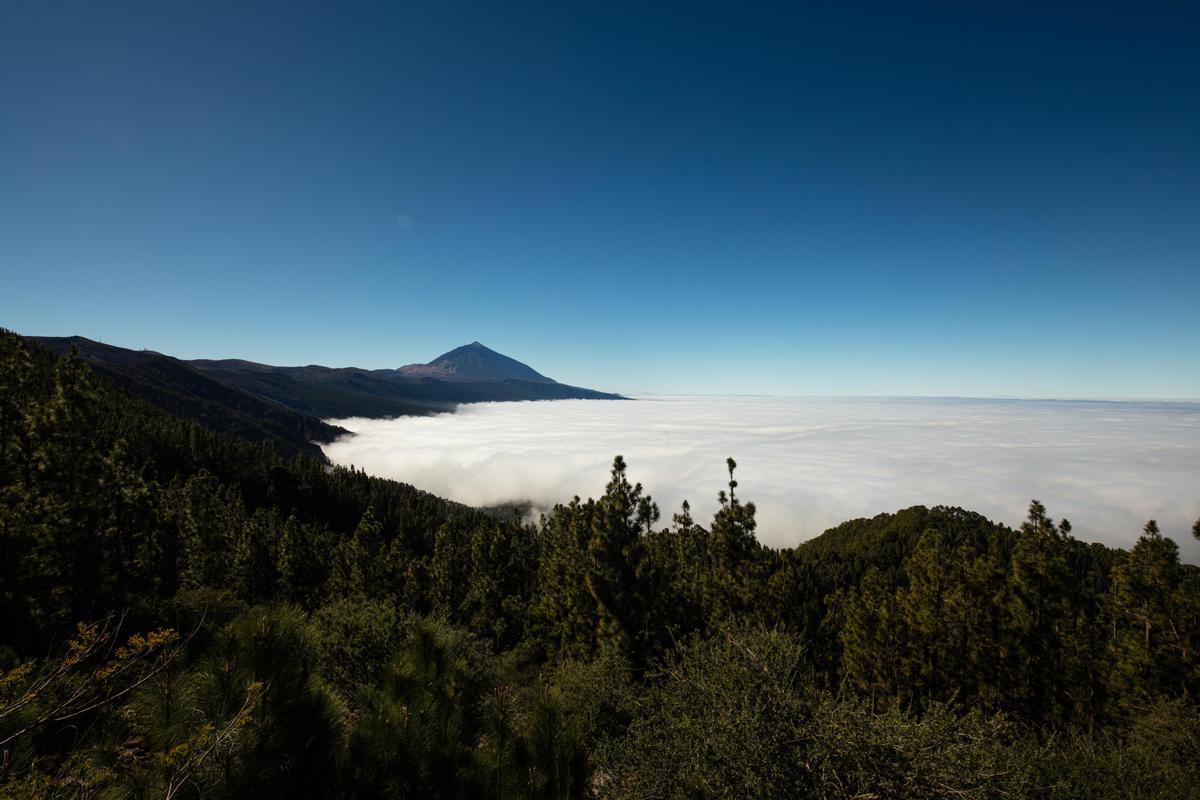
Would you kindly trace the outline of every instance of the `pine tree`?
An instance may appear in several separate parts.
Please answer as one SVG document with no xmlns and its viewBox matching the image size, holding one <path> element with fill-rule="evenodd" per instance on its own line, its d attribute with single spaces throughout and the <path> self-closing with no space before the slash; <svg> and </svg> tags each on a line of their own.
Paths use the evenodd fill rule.
<svg viewBox="0 0 1200 800">
<path fill-rule="evenodd" d="M 1196 579 L 1186 577 L 1179 561 L 1178 545 L 1162 536 L 1155 521 L 1150 519 L 1132 550 L 1125 554 L 1114 570 L 1112 586 L 1114 664 L 1111 679 L 1112 692 L 1126 703 L 1138 703 L 1157 696 L 1194 693 L 1197 688 L 1196 622 L 1200 616 L 1200 602 L 1195 598 Z"/>
<path fill-rule="evenodd" d="M 557 698 L 549 691 L 544 689 L 535 696 L 532 712 L 532 722 L 528 736 L 521 742 L 520 761 L 527 776 L 525 796 L 533 800 L 575 800 L 588 796 L 588 784 L 587 755 L 574 728 L 565 718 Z"/>
<path fill-rule="evenodd" d="M 625 461 L 618 455 L 614 460 L 609 483 L 604 494 L 597 503 L 588 544 L 589 567 L 587 575 L 587 587 L 597 607 L 596 640 L 600 652 L 632 656 L 644 638 L 641 586 L 643 553 L 641 532 L 658 518 L 658 508 L 648 496 L 644 496 L 641 484 L 631 485 L 627 479 Z"/>
<path fill-rule="evenodd" d="M 879 701 L 897 698 L 909 685 L 903 681 L 900 671 L 906 657 L 908 637 L 907 621 L 900 610 L 890 581 L 877 569 L 872 567 L 866 573 L 857 587 L 845 598 L 839 635 L 842 652 L 841 671 L 848 689 L 870 700 L 873 706 Z"/>
<path fill-rule="evenodd" d="M 1041 720 L 1061 720 L 1064 715 L 1064 699 L 1056 688 L 1063 673 L 1063 648 L 1068 626 L 1076 619 L 1070 591 L 1066 556 L 1071 525 L 1065 519 L 1060 527 L 1047 516 L 1045 507 L 1035 499 L 1031 503 L 1027 521 L 1023 524 L 1012 558 L 1009 582 L 1008 605 L 1012 660 L 1016 674 L 1012 676 L 1011 699 L 1023 712 Z"/>
<path fill-rule="evenodd" d="M 931 529 L 922 534 L 915 550 L 905 563 L 903 571 L 908 583 L 898 594 L 898 609 L 907 629 L 908 642 L 901 667 L 902 681 L 912 692 L 911 702 L 920 709 L 928 702 L 947 699 L 949 687 L 956 687 L 962 672 L 961 664 L 953 663 L 957 648 L 952 644 L 955 634 L 961 635 L 961 625 L 950 614 L 951 607 L 961 613 L 961 605 L 951 603 L 951 595 L 958 586 L 952 586 L 957 576 L 953 557 L 937 531 Z"/>
<path fill-rule="evenodd" d="M 74 349 L 55 363 L 53 394 L 27 418 L 30 429 L 32 480 L 27 490 L 29 517 L 34 524 L 30 566 L 36 583 L 50 589 L 55 599 L 43 610 L 52 616 L 45 621 L 60 625 L 69 621 L 95 618 L 114 606 L 115 578 L 109 559 L 115 548 L 108 538 L 113 532 L 108 522 L 114 497 L 100 490 L 115 462 L 106 462 L 94 439 L 100 418 L 98 396 L 88 369 Z"/>
<path fill-rule="evenodd" d="M 484 681 L 475 644 L 470 638 L 437 621 L 417 624 L 408 643 L 395 656 L 377 685 L 363 687 L 357 702 L 362 711 L 350 739 L 350 764 L 356 797 L 429 797 L 444 800 L 470 797 L 480 782 L 486 784 L 486 777 L 479 775 L 474 749 L 479 742 L 480 713 Z"/>
<path fill-rule="evenodd" d="M 1015 673 L 1005 629 L 1007 619 L 1008 593 L 1007 569 L 996 546 L 997 542 L 993 539 L 981 553 L 964 545 L 960 546 L 957 562 L 963 573 L 950 597 L 951 606 L 957 606 L 952 615 L 962 627 L 959 644 L 961 672 L 958 683 L 963 699 L 969 699 L 973 693 L 982 708 L 995 711 L 1005 708 L 1008 690 L 1007 677 Z"/>
<path fill-rule="evenodd" d="M 228 586 L 230 577 L 233 573 L 234 543 L 245 523 L 245 511 L 240 493 L 234 487 L 224 486 L 212 473 L 202 470 L 185 481 L 176 494 L 167 499 L 168 508 L 178 527 L 180 583 L 185 588 L 209 587 L 223 588 Z"/>
<path fill-rule="evenodd" d="M 234 568 L 235 583 L 240 589 L 243 599 L 250 603 L 269 601 L 277 597 L 280 579 L 280 542 L 282 526 L 273 510 L 260 508 L 252 515 L 235 535 Z"/>
<path fill-rule="evenodd" d="M 289 515 L 283 524 L 277 554 L 277 571 L 282 597 L 307 609 L 314 609 L 324 594 L 324 589 L 330 570 L 331 533 L 321 525 L 301 523 L 294 515 Z"/>
<path fill-rule="evenodd" d="M 651 532 L 644 537 L 644 589 L 652 599 L 647 608 L 648 654 L 658 655 L 678 640 L 704 628 L 707 621 L 705 610 L 705 577 L 707 573 L 707 532 L 693 520 L 689 502 L 684 500 L 679 511 L 673 515 L 671 528 Z"/>
<path fill-rule="evenodd" d="M 329 581 L 329 593 L 335 597 L 359 596 L 376 597 L 383 591 L 381 550 L 382 546 L 382 525 L 376 518 L 374 507 L 368 506 L 351 536 L 342 540 L 333 551 Z"/>
<path fill-rule="evenodd" d="M 197 707 L 215 727 L 244 710 L 248 696 L 255 696 L 246 744 L 230 754 L 221 773 L 225 793 L 232 797 L 299 796 L 319 798 L 332 795 L 337 777 L 336 763 L 341 751 L 340 707 L 316 674 L 317 646 L 309 622 L 300 610 L 287 606 L 252 609 L 226 626 L 200 667 Z"/>
<path fill-rule="evenodd" d="M 750 610 L 755 589 L 755 561 L 761 550 L 755 537 L 755 507 L 753 503 L 741 504 L 736 495 L 737 482 L 734 476 L 736 463 L 732 457 L 726 460 L 729 475 L 728 494 L 723 490 L 718 493 L 719 508 L 715 514 L 707 540 L 708 574 L 706 584 L 706 603 L 711 620 L 716 623 Z"/>
<path fill-rule="evenodd" d="M 539 638 L 553 651 L 565 656 L 586 658 L 595 650 L 597 609 L 596 602 L 587 585 L 587 576 L 589 569 L 588 543 L 591 536 L 593 518 L 597 512 L 595 500 L 583 502 L 576 496 L 569 504 L 556 506 L 550 515 L 542 520 L 538 536 L 536 595 L 532 603 L 532 622 Z"/>
<path fill-rule="evenodd" d="M 515 645 L 525 632 L 528 598 L 534 576 L 532 568 L 536 556 L 529 528 L 507 529 L 499 522 L 479 528 L 471 537 L 468 586 L 462 606 L 463 619 L 470 629 L 490 637 L 498 647 L 505 648 Z"/>
</svg>

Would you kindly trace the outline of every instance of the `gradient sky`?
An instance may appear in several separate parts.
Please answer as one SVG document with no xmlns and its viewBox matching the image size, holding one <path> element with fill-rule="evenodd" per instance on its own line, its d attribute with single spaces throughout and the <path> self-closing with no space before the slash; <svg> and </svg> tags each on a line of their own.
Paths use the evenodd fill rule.
<svg viewBox="0 0 1200 800">
<path fill-rule="evenodd" d="M 0 4 L 0 324 L 26 334 L 81 335 L 185 357 L 241 357 L 268 362 L 389 367 L 422 360 L 476 338 L 562 381 L 622 391 L 1200 398 L 1200 11 L 1195 3 L 983 3 L 645 4 L 501 3 L 60 3 L 43 1 Z"/>
</svg>

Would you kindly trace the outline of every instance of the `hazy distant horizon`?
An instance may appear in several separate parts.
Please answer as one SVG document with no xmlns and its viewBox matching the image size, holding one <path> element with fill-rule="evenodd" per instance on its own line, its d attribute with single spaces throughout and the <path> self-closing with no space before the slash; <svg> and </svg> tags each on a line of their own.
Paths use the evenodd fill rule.
<svg viewBox="0 0 1200 800">
<path fill-rule="evenodd" d="M 633 390 L 603 386 L 585 376 L 579 381 L 560 380 L 556 382 L 620 394 L 631 399 L 667 396 L 690 397 L 751 397 L 853 399 L 937 399 L 1057 402 L 1200 403 L 1200 396 L 1106 395 L 1055 395 L 923 393 L 881 393 L 755 391 L 735 392 L 712 390 L 661 392 L 641 389 Z M 410 364 L 425 363 L 437 355 L 414 355 L 408 360 L 400 359 L 391 364 L 382 366 L 357 363 L 352 357 L 323 362 L 299 360 L 290 362 L 241 354 L 216 353 L 205 349 L 188 348 L 183 351 L 170 351 L 148 344 L 137 344 L 126 341 L 111 341 L 86 333 L 66 333 L 59 331 L 27 331 L 15 331 L 25 336 L 62 338 L 78 336 L 105 344 L 132 350 L 149 350 L 185 360 L 242 360 L 282 367 L 320 366 L 338 369 L 348 368 L 369 370 L 393 369 Z M 0 327 L 7 327 L 0 319 Z"/>
<path fill-rule="evenodd" d="M 474 506 L 528 500 L 540 508 L 601 493 L 613 455 L 625 456 L 632 480 L 640 481 L 659 502 L 665 525 L 685 497 L 703 522 L 715 511 L 717 492 L 724 487 L 724 458 L 737 459 L 740 497 L 758 504 L 760 541 L 773 546 L 792 546 L 840 522 L 915 505 L 957 505 L 1013 527 L 1021 524 L 1030 499 L 1043 501 L 1054 518 L 1070 518 L 1077 538 L 1128 548 L 1151 517 L 1179 544 L 1185 560 L 1200 561 L 1200 545 L 1188 533 L 1200 509 L 1200 404 L 1188 402 L 1057 401 L 986 398 L 891 398 L 641 395 L 633 401 L 564 401 L 472 404 L 436 417 L 335 421 L 356 434 L 323 447 L 332 462 L 353 465 Z"/>
<path fill-rule="evenodd" d="M 963 400 L 1062 403 L 1136 403 L 1191 404 L 1200 405 L 1200 397 L 1144 396 L 1030 396 L 997 394 L 989 395 L 951 394 L 871 394 L 756 392 L 686 392 L 658 393 L 650 391 L 613 391 L 629 399 L 652 399 L 664 397 L 742 397 L 835 399 L 912 400 Z"/>
</svg>

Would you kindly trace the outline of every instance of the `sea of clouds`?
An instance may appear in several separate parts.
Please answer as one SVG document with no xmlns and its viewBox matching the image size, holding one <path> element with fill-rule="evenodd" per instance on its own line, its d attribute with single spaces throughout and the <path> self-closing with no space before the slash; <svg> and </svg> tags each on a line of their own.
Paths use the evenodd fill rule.
<svg viewBox="0 0 1200 800">
<path fill-rule="evenodd" d="M 1180 544 L 1186 561 L 1200 561 L 1200 546 L 1189 533 L 1200 512 L 1200 404 L 1021 400 L 642 396 L 629 402 L 575 400 L 464 405 L 454 414 L 385 420 L 353 419 L 333 420 L 354 433 L 324 447 L 330 459 L 476 506 L 526 500 L 545 510 L 574 496 L 599 496 L 615 454 L 626 457 L 631 479 L 642 483 L 659 504 L 666 522 L 686 497 L 697 519 L 707 522 L 727 481 L 725 458 L 736 458 L 739 497 L 757 503 L 760 542 L 789 547 L 842 521 L 916 505 L 958 505 L 1013 526 L 1023 520 L 1030 498 L 1042 500 L 1053 517 L 1071 519 L 1076 537 L 1128 547 L 1151 517 Z"/>
</svg>

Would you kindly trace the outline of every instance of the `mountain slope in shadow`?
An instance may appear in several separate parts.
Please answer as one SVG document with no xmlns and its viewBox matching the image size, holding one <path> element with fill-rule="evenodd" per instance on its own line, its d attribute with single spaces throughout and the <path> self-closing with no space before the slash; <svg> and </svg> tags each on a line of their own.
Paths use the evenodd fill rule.
<svg viewBox="0 0 1200 800">
<path fill-rule="evenodd" d="M 96 371 L 128 392 L 213 430 L 253 441 L 274 441 L 283 454 L 305 453 L 323 458 L 319 445 L 347 432 L 322 420 L 333 418 L 410 416 L 449 412 L 461 403 L 566 399 L 624 399 L 617 395 L 559 383 L 524 364 L 475 342 L 450 351 L 426 364 L 378 370 L 318 366 L 281 367 L 240 360 L 181 360 L 155 351 L 125 349 L 78 336 L 64 337 L 28 337 L 60 355 L 74 347 Z"/>
</svg>

